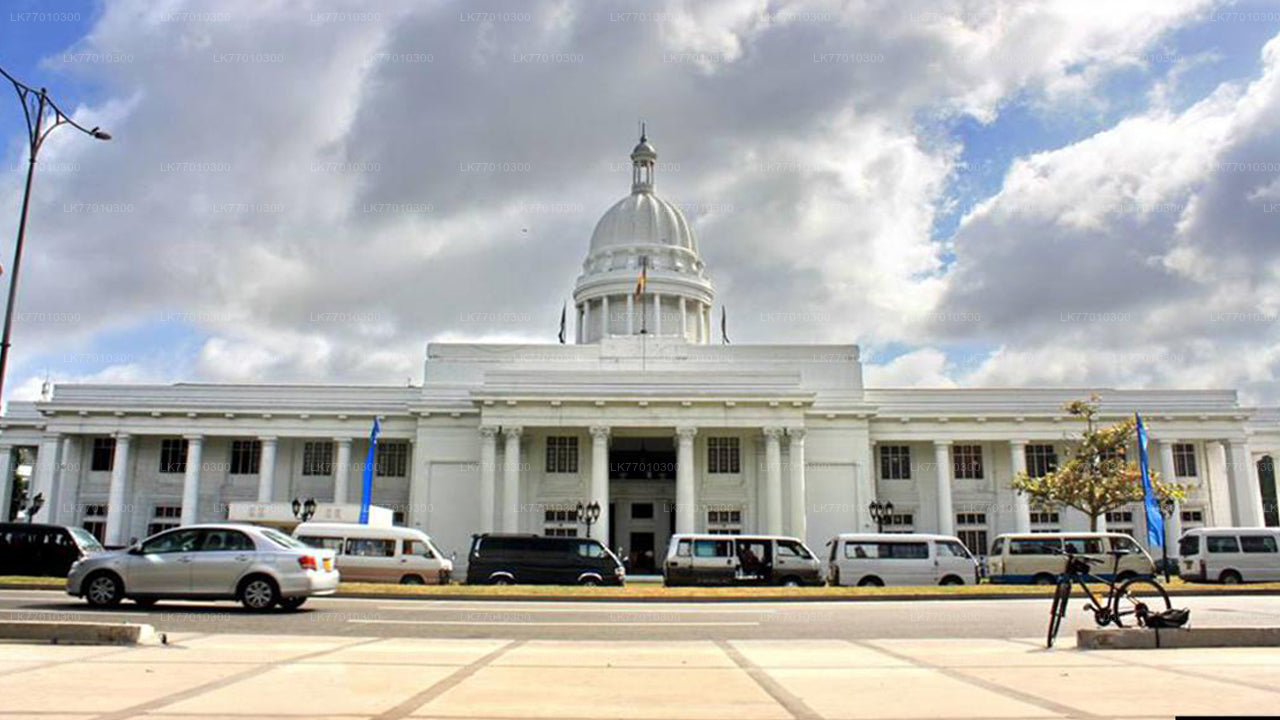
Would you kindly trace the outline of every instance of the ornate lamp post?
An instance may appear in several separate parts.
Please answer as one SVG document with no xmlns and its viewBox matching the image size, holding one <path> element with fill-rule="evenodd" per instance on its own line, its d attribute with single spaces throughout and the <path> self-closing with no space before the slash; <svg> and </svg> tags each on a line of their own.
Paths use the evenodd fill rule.
<svg viewBox="0 0 1280 720">
<path fill-rule="evenodd" d="M 601 507 L 599 503 L 594 501 L 584 506 L 582 503 L 577 503 L 576 512 L 577 521 L 586 526 L 586 537 L 591 538 L 591 526 L 596 523 L 599 519 L 601 511 Z"/>
<path fill-rule="evenodd" d="M 869 503 L 869 510 L 872 517 L 877 523 L 878 532 L 884 533 L 884 523 L 892 516 L 894 507 L 891 501 L 881 502 L 876 500 Z"/>
<path fill-rule="evenodd" d="M 37 493 L 26 506 L 27 521 L 29 524 L 33 522 L 34 517 L 44 505 L 45 501 L 43 493 Z"/>
<path fill-rule="evenodd" d="M 305 502 L 296 497 L 292 500 L 292 510 L 294 517 L 303 523 L 307 522 L 315 513 L 317 505 L 314 497 L 305 499 Z"/>
<path fill-rule="evenodd" d="M 1164 519 L 1163 530 L 1162 555 L 1162 562 L 1163 572 L 1166 583 L 1170 582 L 1170 576 L 1168 552 L 1169 537 L 1168 536 L 1168 529 L 1169 521 L 1178 507 L 1176 501 L 1169 497 L 1160 498 L 1159 505 L 1160 512 Z"/>
<path fill-rule="evenodd" d="M 21 82 L 0 68 L 0 74 L 12 84 L 22 104 L 28 132 L 28 145 L 29 159 L 12 266 L 9 273 L 8 299 L 0 344 L 0 398 L 2 398 L 18 279 L 24 244 L 30 197 L 37 157 L 45 139 L 52 131 L 61 126 L 68 125 L 91 137 L 101 140 L 109 140 L 111 136 L 97 127 L 86 128 L 73 121 L 59 109 L 43 88 L 37 90 Z M 46 122 L 46 115 L 52 117 L 52 122 Z"/>
</svg>

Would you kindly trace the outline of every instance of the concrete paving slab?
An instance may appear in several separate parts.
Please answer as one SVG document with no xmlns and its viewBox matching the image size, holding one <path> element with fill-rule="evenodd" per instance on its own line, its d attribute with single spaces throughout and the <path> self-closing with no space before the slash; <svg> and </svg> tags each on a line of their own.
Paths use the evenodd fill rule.
<svg viewBox="0 0 1280 720">
<path fill-rule="evenodd" d="M 810 670 L 778 669 L 766 671 L 776 681 L 827 720 L 841 720 L 847 718 L 1018 718 L 1063 717 L 1057 713 L 929 670 L 906 668 L 867 668 Z"/>
<path fill-rule="evenodd" d="M 5 642 L 0 644 L 0 661 L 34 661 L 41 662 L 77 660 L 99 656 L 119 653 L 122 649 L 114 647 L 63 645 L 54 645 L 46 643 L 29 643 Z"/>
<path fill-rule="evenodd" d="M 1115 650 L 1097 651 L 1088 651 L 1087 656 L 1102 656 L 1118 661 L 1158 667 L 1195 666 L 1216 666 L 1251 665 L 1280 666 L 1280 648 L 1250 647 L 1252 648 L 1190 648 L 1171 650 L 1152 650 L 1141 652 Z M 1275 669 L 1280 677 L 1280 668 Z"/>
<path fill-rule="evenodd" d="M 747 660 L 763 668 L 857 668 L 880 667 L 913 667 L 910 663 L 874 649 L 839 640 L 797 642 L 785 640 L 747 640 L 730 642 Z"/>
<path fill-rule="evenodd" d="M 333 663 L 400 664 L 460 666 L 469 664 L 510 643 L 505 640 L 463 639 L 393 638 L 347 648 L 302 662 L 309 663 L 326 664 Z"/>
<path fill-rule="evenodd" d="M 36 669 L 8 676 L 0 676 L 0 692 L 6 711 L 34 713 L 53 712 L 110 712 L 151 701 L 229 676 L 244 669 L 242 665 L 193 664 L 188 665 L 157 663 L 141 665 L 130 663 L 81 663 Z"/>
<path fill-rule="evenodd" d="M 647 719 L 678 718 L 687 719 L 732 717 L 736 720 L 791 720 L 791 715 L 759 687 L 745 672 L 737 669 L 701 668 L 654 669 L 640 668 L 607 668 L 603 669 L 504 667 L 488 666 L 417 710 L 413 717 L 554 718 L 642 718 Z"/>
<path fill-rule="evenodd" d="M 531 641 L 501 656 L 494 662 L 493 666 L 583 667 L 677 668 L 682 667 L 736 668 L 732 660 L 712 643 L 700 641 L 682 642 L 657 642 L 649 641 L 627 642 L 592 641 Z"/>
<path fill-rule="evenodd" d="M 185 642 L 170 641 L 169 645 L 140 648 L 135 652 L 89 660 L 93 662 L 113 661 L 160 663 L 266 663 L 286 661 L 306 654 L 324 651 L 353 642 L 358 638 L 331 636 L 274 636 L 225 634 L 189 637 Z"/>
<path fill-rule="evenodd" d="M 454 672 L 453 668 L 428 666 L 408 668 L 401 666 L 300 663 L 267 670 L 256 676 L 158 708 L 156 714 L 243 714 L 282 715 L 319 710 L 331 714 L 372 715 L 388 710 Z"/>
<path fill-rule="evenodd" d="M 918 662 L 948 667 L 1015 666 L 1092 666 L 1117 664 L 1115 660 L 1093 653 L 1086 655 L 1065 647 L 1045 648 L 1043 644 L 1035 645 L 1010 640 L 957 638 L 925 640 L 874 640 L 862 641 L 866 644 L 908 657 Z"/>
<path fill-rule="evenodd" d="M 1122 669 L 1110 667 L 1047 668 L 1025 667 L 1001 668 L 976 668 L 961 670 L 963 674 L 1093 714 L 1109 717 L 1151 714 L 1169 717 L 1177 715 L 1246 715 L 1273 712 L 1280 703 L 1280 685 L 1274 693 L 1206 679 L 1201 680 L 1156 669 L 1129 667 Z"/>
</svg>

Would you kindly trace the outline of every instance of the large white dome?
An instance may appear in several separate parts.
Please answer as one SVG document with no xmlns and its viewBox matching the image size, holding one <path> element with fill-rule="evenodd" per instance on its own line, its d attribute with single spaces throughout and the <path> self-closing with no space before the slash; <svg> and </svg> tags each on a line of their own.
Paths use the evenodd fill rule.
<svg viewBox="0 0 1280 720">
<path fill-rule="evenodd" d="M 698 253 L 698 248 L 694 232 L 681 211 L 674 205 L 659 197 L 650 190 L 636 190 L 612 206 L 601 218 L 596 226 L 591 239 L 590 252 L 594 253 L 607 248 L 636 245 L 658 245 L 679 247 Z"/>
</svg>

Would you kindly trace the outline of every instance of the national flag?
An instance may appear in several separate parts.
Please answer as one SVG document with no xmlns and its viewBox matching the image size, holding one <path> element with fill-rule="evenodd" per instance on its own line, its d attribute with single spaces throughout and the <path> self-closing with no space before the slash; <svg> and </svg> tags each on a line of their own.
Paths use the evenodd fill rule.
<svg viewBox="0 0 1280 720">
<path fill-rule="evenodd" d="M 565 344 L 566 340 L 566 322 L 567 302 L 562 305 L 562 312 L 560 322 L 558 338 L 560 344 Z"/>
<path fill-rule="evenodd" d="M 359 524 L 368 524 L 369 519 L 374 471 L 376 463 L 376 456 L 377 440 L 380 430 L 379 419 L 375 416 L 371 432 L 369 447 L 363 472 L 362 495 L 359 519 Z"/>
<path fill-rule="evenodd" d="M 1164 518 L 1161 512 L 1159 499 L 1154 490 L 1150 475 L 1148 449 L 1148 437 L 1140 413 L 1135 413 L 1141 477 L 1143 487 L 1148 546 L 1153 547 L 1163 547 L 1165 534 L 1164 525 Z"/>
<path fill-rule="evenodd" d="M 648 257 L 643 255 L 640 259 L 640 271 L 634 293 L 635 298 L 639 299 L 646 289 L 647 281 Z"/>
<path fill-rule="evenodd" d="M 723 344 L 730 344 L 730 341 L 727 335 L 727 323 L 726 308 L 722 304 L 721 330 L 722 334 L 722 340 Z"/>
</svg>

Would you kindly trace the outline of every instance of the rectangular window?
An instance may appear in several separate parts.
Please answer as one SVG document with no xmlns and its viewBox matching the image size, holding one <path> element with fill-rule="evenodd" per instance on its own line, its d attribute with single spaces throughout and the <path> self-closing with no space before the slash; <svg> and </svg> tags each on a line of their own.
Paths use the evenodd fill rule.
<svg viewBox="0 0 1280 720">
<path fill-rule="evenodd" d="M 181 506 L 158 505 L 154 507 L 153 516 L 147 527 L 147 536 L 151 536 L 170 529 L 179 527 L 181 523 Z"/>
<path fill-rule="evenodd" d="M 1055 554 L 1061 552 L 1062 548 L 1061 540 L 1056 538 L 1040 540 L 1036 539 L 1016 539 L 1009 540 L 1009 555 L 1042 555 Z"/>
<path fill-rule="evenodd" d="M 183 438 L 166 438 L 161 441 L 159 472 L 164 473 L 185 473 L 187 459 L 188 441 Z"/>
<path fill-rule="evenodd" d="M 578 532 L 577 528 L 553 527 L 544 528 L 544 535 L 548 537 L 556 537 L 575 538 L 578 536 Z"/>
<path fill-rule="evenodd" d="M 740 449 L 739 438 L 733 437 L 709 437 L 707 442 L 708 456 L 708 472 L 715 474 L 736 474 L 740 472 Z"/>
<path fill-rule="evenodd" d="M 1175 477 L 1197 477 L 1197 472 L 1195 450 L 1194 445 L 1189 443 L 1174 443 L 1172 449 L 1174 465 L 1174 473 Z"/>
<path fill-rule="evenodd" d="M 261 442 L 257 440 L 234 440 L 231 445 L 231 449 L 229 473 L 235 475 L 254 475 L 259 473 L 261 450 Z"/>
<path fill-rule="evenodd" d="M 654 507 L 653 503 L 630 503 L 630 515 L 631 519 L 646 520 L 654 519 Z"/>
<path fill-rule="evenodd" d="M 407 477 L 407 473 L 409 453 L 409 443 L 392 441 L 378 443 L 375 452 L 375 472 L 377 477 Z"/>
<path fill-rule="evenodd" d="M 1232 536 L 1206 536 L 1206 547 L 1208 552 L 1213 553 L 1238 553 L 1240 549 L 1236 538 Z"/>
<path fill-rule="evenodd" d="M 928 559 L 928 547 L 926 542 L 891 542 L 889 543 L 878 543 L 879 558 L 884 559 Z"/>
<path fill-rule="evenodd" d="M 334 443 L 330 441 L 313 441 L 304 443 L 302 469 L 302 476 L 327 476 L 333 474 L 333 461 Z"/>
<path fill-rule="evenodd" d="M 344 554 L 349 556 L 368 557 L 393 557 L 395 553 L 395 541 L 390 539 L 347 539 Z"/>
<path fill-rule="evenodd" d="M 579 469 L 578 464 L 579 460 L 578 453 L 578 436 L 548 436 L 546 447 L 546 473 L 577 473 Z"/>
<path fill-rule="evenodd" d="M 906 480 L 911 479 L 910 447 L 905 445 L 879 445 L 881 479 L 888 480 Z"/>
<path fill-rule="evenodd" d="M 742 527 L 742 510 L 738 508 L 724 508 L 722 509 L 712 509 L 707 512 L 707 521 L 708 533 L 715 534 L 736 535 L 741 533 Z"/>
<path fill-rule="evenodd" d="M 1057 469 L 1058 459 L 1053 444 L 1028 444 L 1025 448 L 1025 457 L 1028 476 L 1041 477 Z"/>
<path fill-rule="evenodd" d="M 914 517 L 913 513 L 896 513 L 887 517 L 884 523 L 884 532 L 889 533 L 912 533 L 914 530 Z"/>
<path fill-rule="evenodd" d="M 105 533 L 107 512 L 107 505 L 103 504 L 90 504 L 84 506 L 83 520 L 81 526 L 95 537 L 100 543 L 104 541 L 105 537 Z"/>
<path fill-rule="evenodd" d="M 1246 553 L 1277 553 L 1277 542 L 1275 536 L 1265 535 L 1241 535 L 1240 540 L 1241 550 Z"/>
<path fill-rule="evenodd" d="M 1184 529 L 1191 527 L 1199 527 L 1203 526 L 1204 520 L 1204 515 L 1203 510 L 1197 509 L 1186 509 L 1181 511 L 1181 519 L 1184 525 Z"/>
<path fill-rule="evenodd" d="M 731 541 L 727 540 L 695 540 L 694 545 L 694 551 L 695 557 L 713 557 L 726 558 L 731 557 Z"/>
<path fill-rule="evenodd" d="M 1059 532 L 1060 528 L 1060 515 L 1058 511 L 1048 510 L 1042 510 L 1040 511 L 1031 511 L 1030 516 L 1031 531 L 1034 533 L 1052 533 Z"/>
<path fill-rule="evenodd" d="M 952 449 L 953 471 L 955 479 L 982 479 L 984 475 L 982 449 L 981 445 L 954 445 Z"/>
<path fill-rule="evenodd" d="M 114 437 L 94 437 L 93 442 L 91 465 L 91 471 L 96 472 L 110 472 L 113 468 L 113 463 L 116 440 Z"/>
<path fill-rule="evenodd" d="M 1111 511 L 1106 513 L 1106 518 L 1109 530 L 1112 524 L 1121 525 L 1133 525 L 1133 512 L 1129 510 L 1120 510 L 1118 511 Z"/>
<path fill-rule="evenodd" d="M 986 525 L 987 519 L 985 513 L 977 512 L 963 512 L 956 515 L 957 536 L 966 548 L 974 555 L 985 555 L 989 537 Z"/>
</svg>

